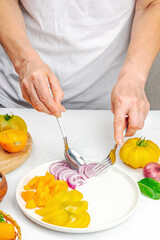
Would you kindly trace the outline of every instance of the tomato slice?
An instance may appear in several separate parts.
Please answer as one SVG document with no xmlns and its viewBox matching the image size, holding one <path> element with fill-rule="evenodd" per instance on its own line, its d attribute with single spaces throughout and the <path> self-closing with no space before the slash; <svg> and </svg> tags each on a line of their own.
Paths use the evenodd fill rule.
<svg viewBox="0 0 160 240">
<path fill-rule="evenodd" d="M 83 199 L 83 194 L 80 192 L 74 189 L 74 190 L 69 191 L 68 194 L 69 196 L 70 194 L 70 197 L 67 202 L 67 203 L 71 202 L 75 202 L 80 201 Z"/>
<path fill-rule="evenodd" d="M 65 224 L 69 219 L 69 214 L 66 210 L 62 209 L 60 209 L 58 210 L 46 215 L 43 219 L 42 217 L 42 221 L 55 225 L 62 226 L 66 225 Z"/>
<path fill-rule="evenodd" d="M 9 115 L 7 114 L 5 115 L 0 115 L 0 132 L 3 131 L 10 129 L 20 130 L 21 131 L 27 133 L 27 126 L 25 122 L 21 117 L 13 115 Z"/>
<path fill-rule="evenodd" d="M 88 213 L 89 212 L 84 212 L 78 215 L 72 214 L 70 214 L 69 222 L 68 220 L 67 222 L 64 226 L 64 227 L 77 228 L 84 228 L 88 227 L 88 226 L 90 222 L 90 217 Z"/>
<path fill-rule="evenodd" d="M 61 209 L 61 205 L 62 204 L 58 203 L 56 204 L 55 204 L 52 206 L 45 207 L 34 211 L 36 212 L 34 213 L 38 213 L 37 214 L 44 217 L 51 213 L 60 209 Z"/>
<path fill-rule="evenodd" d="M 13 116 L 9 121 L 9 126 L 10 124 L 11 128 L 19 130 L 25 132 L 27 132 L 27 126 L 25 122 L 21 117 L 17 116 Z"/>
<path fill-rule="evenodd" d="M 88 202 L 86 201 L 78 201 L 80 202 L 75 202 L 67 204 L 64 206 L 64 209 L 70 213 L 77 215 L 82 213 L 83 212 L 87 211 L 88 207 Z"/>
<path fill-rule="evenodd" d="M 47 202 L 46 206 L 51 206 L 57 203 L 65 203 L 70 198 L 70 194 L 69 196 L 68 192 L 64 192 L 62 191 L 58 193 Z"/>
</svg>

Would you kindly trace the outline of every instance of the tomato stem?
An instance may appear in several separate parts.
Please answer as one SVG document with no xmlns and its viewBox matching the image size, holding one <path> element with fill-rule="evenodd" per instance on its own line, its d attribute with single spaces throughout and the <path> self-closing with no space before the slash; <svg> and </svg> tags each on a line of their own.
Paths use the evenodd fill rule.
<svg viewBox="0 0 160 240">
<path fill-rule="evenodd" d="M 148 144 L 148 140 L 145 140 L 145 136 L 142 140 L 142 138 L 143 137 L 139 138 L 137 142 L 136 141 L 137 146 L 144 147 L 146 147 Z"/>
<path fill-rule="evenodd" d="M 5 114 L 7 115 L 3 115 L 4 119 L 7 121 L 8 121 L 12 118 L 13 118 L 14 115 Z"/>
<path fill-rule="evenodd" d="M 0 212 L 0 222 L 3 222 L 4 224 L 5 220 L 2 214 Z"/>
</svg>

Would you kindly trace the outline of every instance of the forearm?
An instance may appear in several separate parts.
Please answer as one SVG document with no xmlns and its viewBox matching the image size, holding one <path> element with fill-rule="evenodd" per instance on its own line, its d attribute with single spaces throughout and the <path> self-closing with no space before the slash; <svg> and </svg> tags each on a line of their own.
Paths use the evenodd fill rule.
<svg viewBox="0 0 160 240">
<path fill-rule="evenodd" d="M 38 59 L 39 57 L 35 50 L 33 49 L 29 40 L 27 36 L 24 20 L 20 9 L 19 6 L 18 0 L 0 0 L 0 43 L 3 47 L 12 62 L 14 66 L 16 71 L 19 73 L 19 69 L 27 59 L 33 58 Z"/>
<path fill-rule="evenodd" d="M 160 1 L 142 0 L 137 0 L 136 8 L 135 11 L 135 15 L 132 28 L 131 37 L 130 43 L 126 59 L 122 69 L 120 75 L 130 75 L 135 76 L 140 79 L 143 86 L 144 86 L 149 72 L 153 62 L 160 49 Z"/>
</svg>

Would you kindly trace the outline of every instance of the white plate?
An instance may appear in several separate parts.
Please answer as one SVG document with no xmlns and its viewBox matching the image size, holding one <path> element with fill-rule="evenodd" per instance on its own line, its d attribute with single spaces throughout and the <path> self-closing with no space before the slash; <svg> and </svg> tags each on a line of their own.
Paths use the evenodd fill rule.
<svg viewBox="0 0 160 240">
<path fill-rule="evenodd" d="M 85 233 L 101 231 L 107 229 L 111 228 L 123 222 L 130 217 L 138 205 L 140 193 L 137 183 L 125 172 L 118 168 L 114 166 L 110 168 L 107 172 L 95 178 L 89 179 L 87 183 L 76 189 L 83 193 L 84 200 L 88 201 L 89 205 L 88 211 L 90 215 L 91 219 L 90 225 L 86 228 L 69 228 L 57 226 L 46 223 L 42 221 L 40 216 L 36 214 L 34 209 L 25 209 L 25 203 L 21 196 L 21 193 L 25 184 L 32 178 L 37 175 L 45 175 L 46 171 L 48 171 L 49 167 L 52 162 L 50 162 L 36 168 L 32 170 L 23 177 L 19 183 L 17 187 L 16 196 L 18 204 L 23 213 L 29 218 L 33 221 L 42 226 L 50 229 L 63 232 L 78 233 Z"/>
</svg>

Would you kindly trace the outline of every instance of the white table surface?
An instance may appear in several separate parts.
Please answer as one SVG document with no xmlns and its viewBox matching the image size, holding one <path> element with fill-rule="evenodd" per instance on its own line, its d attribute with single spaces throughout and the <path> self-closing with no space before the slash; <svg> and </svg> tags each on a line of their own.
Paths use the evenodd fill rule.
<svg viewBox="0 0 160 240">
<path fill-rule="evenodd" d="M 29 131 L 33 139 L 33 149 L 31 154 L 27 161 L 21 166 L 12 172 L 7 174 L 6 176 L 8 184 L 8 193 L 0 205 L 1 210 L 8 213 L 14 217 L 21 227 L 23 240 L 49 240 L 53 239 L 60 240 L 81 240 L 96 239 L 119 240 L 148 240 L 152 239 L 156 240 L 160 240 L 160 200 L 153 200 L 141 195 L 138 207 L 131 217 L 128 220 L 114 228 L 102 232 L 87 234 L 72 234 L 56 232 L 42 227 L 34 223 L 30 220 L 22 213 L 17 204 L 15 195 L 17 185 L 21 178 L 29 171 L 37 166 L 53 160 L 63 159 L 63 141 L 55 118 L 31 109 L 0 109 L 0 114 L 3 114 L 11 112 L 20 116 L 26 121 Z M 102 160 L 114 144 L 113 131 L 113 114 L 109 111 L 68 110 L 63 116 L 64 126 L 68 135 L 69 145 L 83 155 L 85 159 Z M 143 136 L 152 140 L 160 146 L 160 111 L 150 111 L 144 126 L 143 130 L 137 132 L 135 136 L 139 137 Z M 143 178 L 142 169 L 133 169 L 124 164 L 118 157 L 116 165 L 126 171 L 137 181 Z"/>
</svg>

